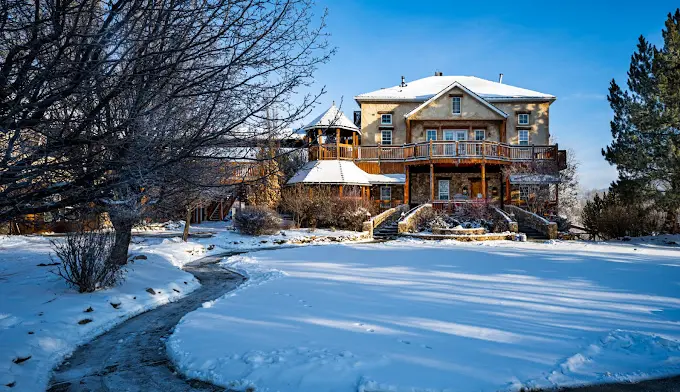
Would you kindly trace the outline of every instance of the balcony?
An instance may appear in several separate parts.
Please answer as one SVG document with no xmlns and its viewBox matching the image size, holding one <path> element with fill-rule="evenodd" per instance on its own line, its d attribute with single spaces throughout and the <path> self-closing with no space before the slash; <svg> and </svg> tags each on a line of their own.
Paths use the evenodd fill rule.
<svg viewBox="0 0 680 392">
<path fill-rule="evenodd" d="M 328 144 L 309 146 L 309 160 L 340 159 L 363 161 L 390 161 L 395 162 L 451 160 L 470 161 L 478 160 L 495 161 L 502 163 L 557 160 L 561 164 L 566 161 L 566 151 L 558 149 L 556 145 L 534 146 L 523 146 L 487 141 L 433 141 L 397 146 L 354 146 L 350 144 Z"/>
</svg>

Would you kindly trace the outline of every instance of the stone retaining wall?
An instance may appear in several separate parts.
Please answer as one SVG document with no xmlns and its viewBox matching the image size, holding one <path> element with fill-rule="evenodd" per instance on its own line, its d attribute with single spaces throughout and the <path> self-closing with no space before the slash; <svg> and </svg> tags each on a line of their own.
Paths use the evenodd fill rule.
<svg viewBox="0 0 680 392">
<path fill-rule="evenodd" d="M 511 218 L 503 211 L 496 207 L 491 207 L 492 212 L 494 217 L 494 231 L 499 231 L 503 232 L 506 231 L 515 233 L 519 232 L 518 223 Z"/>
<path fill-rule="evenodd" d="M 432 204 L 422 204 L 413 210 L 398 223 L 398 234 L 406 233 L 415 232 L 417 229 L 416 225 L 418 216 L 425 211 L 432 208 Z"/>
<path fill-rule="evenodd" d="M 508 205 L 505 208 L 507 212 L 512 213 L 515 217 L 519 224 L 530 227 L 540 232 L 545 235 L 550 239 L 556 239 L 558 236 L 557 224 L 535 214 L 516 206 Z"/>
</svg>

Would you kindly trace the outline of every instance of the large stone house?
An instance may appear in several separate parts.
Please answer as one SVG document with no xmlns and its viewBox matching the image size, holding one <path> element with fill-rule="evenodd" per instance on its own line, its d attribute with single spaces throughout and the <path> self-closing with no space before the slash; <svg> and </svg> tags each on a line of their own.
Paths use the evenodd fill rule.
<svg viewBox="0 0 680 392">
<path fill-rule="evenodd" d="M 566 164 L 566 154 L 555 145 L 550 145 L 549 110 L 556 97 L 551 95 L 470 76 L 446 76 L 437 73 L 429 77 L 407 82 L 403 80 L 399 85 L 354 96 L 361 112 L 355 112 L 353 125 L 334 106 L 305 128 L 307 141 L 310 145 L 310 161 L 303 170 L 317 171 L 316 178 L 332 178 L 333 184 L 342 185 L 343 177 L 333 178 L 318 172 L 324 166 L 318 161 L 333 160 L 351 161 L 368 175 L 400 175 L 400 183 L 371 183 L 370 198 L 385 205 L 403 203 L 413 206 L 431 201 L 436 205 L 450 205 L 458 201 L 491 201 L 520 204 L 528 197 L 523 188 L 532 183 L 555 183 L 557 176 L 502 175 L 504 167 L 541 162 L 554 163 L 555 172 Z M 303 177 L 297 177 L 296 182 L 305 182 Z M 326 118 L 326 123 L 317 121 Z"/>
</svg>

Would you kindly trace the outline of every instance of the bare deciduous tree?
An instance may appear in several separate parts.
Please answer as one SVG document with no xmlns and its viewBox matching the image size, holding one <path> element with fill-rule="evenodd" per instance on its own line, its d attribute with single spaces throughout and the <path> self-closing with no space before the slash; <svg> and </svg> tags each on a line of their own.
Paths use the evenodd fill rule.
<svg viewBox="0 0 680 392">
<path fill-rule="evenodd" d="M 332 54 L 325 41 L 323 16 L 316 26 L 310 0 L 202 0 L 196 1 L 88 0 L 50 2 L 2 0 L 0 19 L 0 221 L 24 214 L 44 212 L 68 206 L 94 204 L 109 213 L 117 235 L 111 260 L 125 264 L 132 225 L 142 216 L 146 204 L 159 203 L 175 189 L 186 189 L 186 185 L 215 187 L 214 178 L 205 183 L 183 167 L 201 161 L 230 160 L 219 149 L 256 138 L 266 109 L 276 108 L 278 125 L 290 124 L 307 114 L 319 95 L 306 95 L 291 102 L 291 94 L 310 84 L 314 70 Z"/>
</svg>

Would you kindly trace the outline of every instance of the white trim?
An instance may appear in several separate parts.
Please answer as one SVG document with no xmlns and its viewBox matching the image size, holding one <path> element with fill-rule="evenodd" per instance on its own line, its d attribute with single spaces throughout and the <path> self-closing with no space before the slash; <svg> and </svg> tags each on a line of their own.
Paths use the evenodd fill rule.
<svg viewBox="0 0 680 392">
<path fill-rule="evenodd" d="M 385 129 L 381 130 L 381 143 L 379 144 L 388 145 L 392 145 L 393 143 L 393 135 L 392 130 L 388 130 Z M 389 143 L 385 143 L 385 139 L 384 136 L 385 132 L 389 132 L 390 137 L 389 138 Z"/>
<path fill-rule="evenodd" d="M 517 124 L 520 125 L 530 125 L 530 114 L 528 113 L 518 113 L 517 116 Z M 522 116 L 526 116 L 527 121 L 525 123 L 520 121 L 520 119 Z"/>
<path fill-rule="evenodd" d="M 452 89 L 456 87 L 460 88 L 466 93 L 474 98 L 490 109 L 504 118 L 509 117 L 506 113 L 496 107 L 475 93 L 456 81 L 445 88 L 431 98 L 426 101 L 410 112 L 404 115 L 405 118 L 409 118 L 414 114 L 426 107 L 432 102 L 436 100 Z"/>
<path fill-rule="evenodd" d="M 381 186 L 380 189 L 380 200 L 383 201 L 388 201 L 392 200 L 391 193 L 391 187 L 389 186 Z M 384 193 L 382 193 L 386 190 L 388 191 L 387 193 L 389 194 L 387 198 L 384 197 Z"/>
<path fill-rule="evenodd" d="M 475 141 L 482 141 L 486 140 L 486 129 L 474 129 L 473 132 L 473 136 Z M 479 132 L 481 131 L 483 136 L 482 139 L 477 139 L 477 132 Z"/>
<path fill-rule="evenodd" d="M 380 125 L 392 125 L 393 123 L 393 115 L 390 113 L 382 113 L 384 114 L 380 114 L 381 118 L 380 123 Z M 389 122 L 383 122 L 383 116 L 389 116 Z"/>
<path fill-rule="evenodd" d="M 437 141 L 437 129 L 426 129 L 426 141 L 433 140 Z M 430 139 L 429 137 L 429 133 L 431 132 L 434 132 L 434 138 Z"/>
<path fill-rule="evenodd" d="M 438 180 L 438 199 L 436 200 L 450 200 L 450 181 L 447 179 L 443 180 Z M 442 194 L 443 196 L 442 189 L 442 184 L 446 184 L 445 189 L 446 187 L 446 199 L 442 199 Z"/>
<path fill-rule="evenodd" d="M 452 108 L 452 114 L 455 116 L 460 116 L 462 113 L 462 97 L 460 96 L 455 96 L 451 97 L 452 101 L 452 105 L 451 110 Z M 454 109 L 454 103 L 456 102 L 456 98 L 458 101 L 458 112 L 455 112 Z"/>
<path fill-rule="evenodd" d="M 521 139 L 522 132 L 526 132 L 526 140 L 527 144 L 525 145 L 529 145 L 530 141 L 530 134 L 529 130 L 525 129 L 522 129 L 518 130 L 518 145 L 522 145 L 522 137 Z"/>
</svg>

